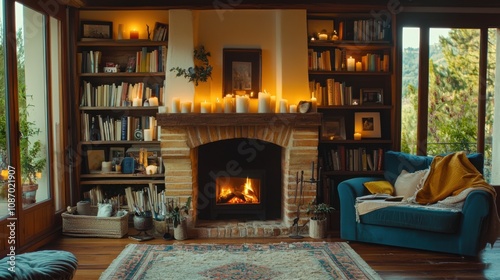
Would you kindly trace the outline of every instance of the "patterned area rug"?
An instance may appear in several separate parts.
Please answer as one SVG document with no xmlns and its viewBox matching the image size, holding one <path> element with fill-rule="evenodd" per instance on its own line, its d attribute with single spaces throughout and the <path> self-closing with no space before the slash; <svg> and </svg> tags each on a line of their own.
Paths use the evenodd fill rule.
<svg viewBox="0 0 500 280">
<path fill-rule="evenodd" d="M 381 279 L 347 243 L 341 242 L 304 242 L 300 243 L 252 244 L 185 244 L 163 245 L 129 244 L 103 273 L 100 279 L 226 279 L 243 279 L 247 280 L 264 279 Z"/>
</svg>

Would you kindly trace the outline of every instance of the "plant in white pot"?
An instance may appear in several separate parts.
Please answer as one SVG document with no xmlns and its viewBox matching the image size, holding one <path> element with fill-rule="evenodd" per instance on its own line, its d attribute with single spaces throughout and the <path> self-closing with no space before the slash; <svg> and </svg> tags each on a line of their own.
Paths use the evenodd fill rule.
<svg viewBox="0 0 500 280">
<path fill-rule="evenodd" d="M 331 213 L 334 209 L 334 208 L 325 203 L 317 203 L 315 200 L 308 204 L 307 214 L 311 215 L 309 223 L 309 234 L 311 238 L 325 238 L 326 236 L 328 226 L 327 219 L 327 214 Z"/>
<path fill-rule="evenodd" d="M 173 201 L 168 207 L 168 211 L 167 216 L 168 219 L 172 220 L 173 225 L 174 229 L 174 238 L 177 240 L 182 240 L 187 239 L 187 225 L 186 218 L 189 213 L 191 202 L 191 197 L 188 198 L 185 204 L 181 206 L 177 205 L 173 205 Z"/>
</svg>

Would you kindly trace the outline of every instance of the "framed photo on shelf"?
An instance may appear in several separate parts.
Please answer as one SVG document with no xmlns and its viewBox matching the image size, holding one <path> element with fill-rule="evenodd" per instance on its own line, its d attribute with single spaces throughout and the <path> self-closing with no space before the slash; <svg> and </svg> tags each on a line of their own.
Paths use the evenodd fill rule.
<svg viewBox="0 0 500 280">
<path fill-rule="evenodd" d="M 115 158 L 121 158 L 125 157 L 125 148 L 123 147 L 110 147 L 109 152 L 109 157 L 108 161 L 112 161 Z"/>
<path fill-rule="evenodd" d="M 112 39 L 113 35 L 113 23 L 106 21 L 81 21 L 81 37 L 84 41 L 84 39 Z"/>
<path fill-rule="evenodd" d="M 361 133 L 362 138 L 381 138 L 381 134 L 380 113 L 378 112 L 355 112 L 355 133 Z"/>
<path fill-rule="evenodd" d="M 360 89 L 360 96 L 361 104 L 364 105 L 383 105 L 383 89 L 379 88 L 364 88 Z"/>
<path fill-rule="evenodd" d="M 95 173 L 101 171 L 101 166 L 103 161 L 105 161 L 105 150 L 103 149 L 90 149 L 86 151 L 84 160 L 86 161 L 86 168 L 85 173 Z"/>
<path fill-rule="evenodd" d="M 223 96 L 228 94 L 241 95 L 239 96 L 247 95 L 251 98 L 256 98 L 261 89 L 261 65 L 262 53 L 261 49 L 223 49 Z"/>
<path fill-rule="evenodd" d="M 322 139 L 329 140 L 344 140 L 346 139 L 345 134 L 345 121 L 343 117 L 333 117 L 335 118 L 330 118 L 323 121 L 322 124 L 321 131 L 321 135 Z"/>
</svg>

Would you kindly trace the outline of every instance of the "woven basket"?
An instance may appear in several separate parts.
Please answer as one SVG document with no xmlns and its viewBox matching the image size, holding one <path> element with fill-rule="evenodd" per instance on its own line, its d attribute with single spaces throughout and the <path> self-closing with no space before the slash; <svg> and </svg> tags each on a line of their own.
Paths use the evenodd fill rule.
<svg viewBox="0 0 500 280">
<path fill-rule="evenodd" d="M 97 207 L 91 207 L 91 214 L 94 216 L 88 215 L 75 215 L 65 212 L 62 214 L 63 226 L 63 234 L 68 236 L 83 237 L 94 237 L 117 238 L 121 238 L 128 233 L 128 212 L 126 215 L 119 217 L 97 217 Z"/>
</svg>

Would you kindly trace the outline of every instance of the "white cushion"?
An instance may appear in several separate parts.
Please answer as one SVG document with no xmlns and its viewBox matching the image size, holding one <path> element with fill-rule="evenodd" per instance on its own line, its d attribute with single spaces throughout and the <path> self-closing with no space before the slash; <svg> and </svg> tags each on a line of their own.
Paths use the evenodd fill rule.
<svg viewBox="0 0 500 280">
<path fill-rule="evenodd" d="M 414 195 L 419 185 L 429 169 L 421 170 L 417 171 L 413 173 L 410 173 L 403 169 L 399 176 L 397 177 L 394 188 L 395 190 L 395 196 L 404 196 L 403 201 L 410 197 Z"/>
</svg>

